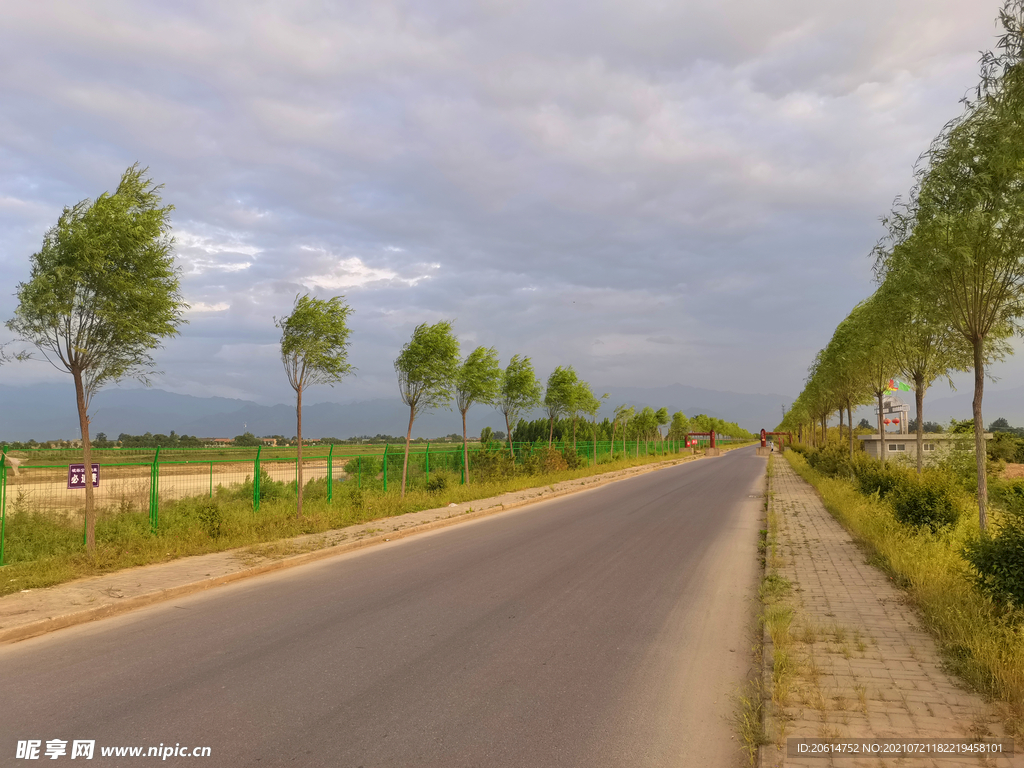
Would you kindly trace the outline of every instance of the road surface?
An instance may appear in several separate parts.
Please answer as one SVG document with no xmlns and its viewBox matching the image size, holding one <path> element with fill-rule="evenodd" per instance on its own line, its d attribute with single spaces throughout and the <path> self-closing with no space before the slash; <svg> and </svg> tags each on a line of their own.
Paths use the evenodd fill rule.
<svg viewBox="0 0 1024 768">
<path fill-rule="evenodd" d="M 155 758 L 102 757 L 103 747 L 210 747 L 211 757 L 167 757 L 168 765 L 385 767 L 570 766 L 601 768 L 740 765 L 741 759 L 730 718 L 735 694 L 749 672 L 764 464 L 750 448 L 617 482 L 608 486 L 197 595 L 0 649 L 3 706 L 0 718 L 0 765 L 33 764 L 15 759 L 18 741 L 40 740 L 42 760 L 47 740 L 66 740 L 69 760 L 73 740 L 95 740 L 94 766 L 147 764 Z"/>
</svg>

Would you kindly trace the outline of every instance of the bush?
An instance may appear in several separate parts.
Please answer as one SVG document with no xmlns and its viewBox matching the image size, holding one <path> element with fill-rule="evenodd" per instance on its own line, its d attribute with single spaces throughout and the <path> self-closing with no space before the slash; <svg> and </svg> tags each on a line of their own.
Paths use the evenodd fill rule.
<svg viewBox="0 0 1024 768">
<path fill-rule="evenodd" d="M 447 473 L 441 472 L 435 472 L 430 478 L 430 479 L 426 486 L 426 491 L 438 493 L 448 489 L 451 479 Z"/>
<path fill-rule="evenodd" d="M 1021 445 L 1023 441 L 1008 433 L 998 432 L 993 435 L 993 439 L 987 442 L 987 449 L 988 457 L 994 461 L 998 461 L 1015 462 L 1020 451 Z"/>
<path fill-rule="evenodd" d="M 837 443 L 829 443 L 822 449 L 806 453 L 807 462 L 814 470 L 821 474 L 831 477 L 838 477 L 849 478 L 853 475 L 853 471 L 848 448 Z"/>
<path fill-rule="evenodd" d="M 965 546 L 964 555 L 975 571 L 975 581 L 983 591 L 996 598 L 1018 606 L 1024 606 L 1024 515 L 1010 514 L 994 534 L 985 533 Z"/>
<path fill-rule="evenodd" d="M 201 526 L 211 538 L 218 538 L 221 534 L 221 530 L 223 519 L 219 503 L 212 499 L 206 499 L 199 503 L 197 510 L 197 518 Z"/>
<path fill-rule="evenodd" d="M 569 467 L 565 456 L 559 451 L 552 447 L 545 447 L 533 454 L 537 459 L 538 470 L 540 474 L 548 474 L 566 471 Z"/>
<path fill-rule="evenodd" d="M 583 468 L 589 465 L 589 460 L 586 456 L 575 451 L 567 448 L 563 458 L 566 464 L 567 469 L 572 470 Z"/>
<path fill-rule="evenodd" d="M 896 518 L 903 524 L 918 527 L 926 526 L 935 532 L 942 528 L 955 524 L 959 516 L 950 483 L 940 474 L 935 473 L 920 477 L 913 475 L 906 475 L 888 494 Z"/>
<path fill-rule="evenodd" d="M 512 459 L 507 450 L 500 446 L 494 445 L 470 454 L 470 478 L 472 482 L 508 479 L 515 473 Z"/>
<path fill-rule="evenodd" d="M 352 478 L 361 477 L 362 479 L 375 478 L 382 473 L 383 465 L 383 461 L 382 456 L 368 455 L 351 458 L 344 466 L 344 472 Z"/>
<path fill-rule="evenodd" d="M 862 494 L 869 495 L 877 492 L 881 498 L 885 498 L 908 480 L 909 474 L 904 468 L 892 462 L 882 462 L 864 455 L 863 459 L 853 461 L 851 467 Z"/>
</svg>

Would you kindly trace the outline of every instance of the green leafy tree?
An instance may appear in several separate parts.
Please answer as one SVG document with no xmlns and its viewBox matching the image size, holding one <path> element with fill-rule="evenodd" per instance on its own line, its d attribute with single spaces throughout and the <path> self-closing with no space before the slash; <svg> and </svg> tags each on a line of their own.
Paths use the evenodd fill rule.
<svg viewBox="0 0 1024 768">
<path fill-rule="evenodd" d="M 659 439 L 664 439 L 660 431 L 660 427 L 665 426 L 670 424 L 670 417 L 667 408 L 663 407 L 655 411 L 655 417 L 658 428 L 658 435 Z"/>
<path fill-rule="evenodd" d="M 517 354 L 513 356 L 502 374 L 498 405 L 505 419 L 510 454 L 515 460 L 512 439 L 512 426 L 519 421 L 521 415 L 541 405 L 542 387 L 534 372 L 530 357 L 521 357 Z"/>
<path fill-rule="evenodd" d="M 493 437 L 494 433 L 491 427 L 487 426 L 482 429 L 480 437 L 480 441 L 483 446 L 487 445 Z"/>
<path fill-rule="evenodd" d="M 912 264 L 921 289 L 940 303 L 945 321 L 970 344 L 973 357 L 974 381 L 973 415 L 978 493 L 979 526 L 986 529 L 987 477 L 982 408 L 986 362 L 986 342 L 992 337 L 1004 337 L 1019 329 L 1024 310 L 1024 0 L 1007 0 L 999 15 L 1004 31 L 994 51 L 983 55 L 980 81 L 975 98 L 967 101 L 964 115 L 949 123 L 927 152 L 912 210 L 914 237 L 922 240 Z"/>
<path fill-rule="evenodd" d="M 633 407 L 622 404 L 616 408 L 613 414 L 612 425 L 612 456 L 615 450 L 614 436 L 617 426 L 621 426 L 624 443 L 626 438 L 626 433 L 630 420 L 633 418 L 635 411 Z M 624 446 L 624 455 L 625 453 L 625 444 Z"/>
<path fill-rule="evenodd" d="M 238 447 L 256 447 L 261 445 L 261 441 L 251 432 L 245 432 L 244 434 L 236 436 L 233 440 L 234 445 Z"/>
<path fill-rule="evenodd" d="M 672 420 L 669 427 L 668 439 L 677 441 L 683 440 L 689 431 L 689 420 L 683 412 L 677 412 L 672 415 Z"/>
<path fill-rule="evenodd" d="M 569 411 L 572 417 L 573 448 L 576 449 L 577 421 L 580 416 L 588 415 L 595 419 L 597 410 L 591 411 L 591 408 L 600 409 L 600 400 L 594 396 L 590 386 L 587 382 L 578 379 L 573 389 L 569 405 Z M 596 420 L 593 426 L 596 430 Z M 607 393 L 602 397 L 608 397 Z"/>
<path fill-rule="evenodd" d="M 409 450 L 413 423 L 418 414 L 436 407 L 449 407 L 455 387 L 459 364 L 459 343 L 452 330 L 452 322 L 441 321 L 432 325 L 422 324 L 416 327 L 410 341 L 404 346 L 395 363 L 401 397 L 410 410 L 403 466 L 401 495 L 404 499 L 406 487 Z"/>
<path fill-rule="evenodd" d="M 548 379 L 543 402 L 549 419 L 549 446 L 551 445 L 553 436 L 554 422 L 571 411 L 578 381 L 578 378 L 572 366 L 565 368 L 558 366 L 551 374 Z"/>
<path fill-rule="evenodd" d="M 161 206 L 160 189 L 146 175 L 146 170 L 134 165 L 126 170 L 115 192 L 65 208 L 54 227 L 47 231 L 40 251 L 33 255 L 30 281 L 18 285 L 17 295 L 19 304 L 7 327 L 25 342 L 34 346 L 51 364 L 72 374 L 82 438 L 84 464 L 92 463 L 88 413 L 93 395 L 106 384 L 131 377 L 147 383 L 155 365 L 151 355 L 163 338 L 176 335 L 186 306 L 179 292 L 179 270 L 175 268 L 169 218 L 173 206 Z M 95 504 L 92 483 L 85 484 L 87 550 L 95 550 Z"/>
<path fill-rule="evenodd" d="M 297 298 L 290 316 L 275 320 L 276 326 L 282 329 L 281 346 L 281 357 L 289 383 L 296 392 L 297 444 L 297 516 L 301 518 L 303 497 L 302 433 L 302 396 L 307 387 L 326 384 L 333 387 L 354 370 L 347 362 L 350 330 L 346 321 L 353 310 L 344 303 L 344 297 L 334 297 L 328 300 L 318 299 L 307 294 Z"/>
<path fill-rule="evenodd" d="M 462 416 L 463 436 L 463 464 L 465 468 L 467 485 L 470 479 L 470 468 L 468 460 L 468 444 L 466 422 L 466 415 L 469 408 L 476 402 L 493 405 L 498 397 L 502 373 L 496 351 L 493 347 L 487 348 L 480 346 L 470 353 L 457 371 L 455 391 L 456 405 Z"/>
<path fill-rule="evenodd" d="M 602 403 L 608 399 L 610 393 L 605 393 L 600 397 L 595 396 L 590 386 L 585 382 L 579 382 L 575 403 L 579 413 L 589 416 L 591 420 L 592 434 L 593 464 L 597 466 L 597 453 L 598 427 L 597 416 L 600 410 Z M 574 450 L 575 448 L 575 431 L 574 433 Z M 611 451 L 614 453 L 614 443 Z"/>
</svg>

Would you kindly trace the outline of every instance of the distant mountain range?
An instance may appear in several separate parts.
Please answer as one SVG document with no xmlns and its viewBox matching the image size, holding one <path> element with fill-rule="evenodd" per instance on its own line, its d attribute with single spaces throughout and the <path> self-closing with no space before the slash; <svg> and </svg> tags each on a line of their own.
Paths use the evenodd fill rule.
<svg viewBox="0 0 1024 768">
<path fill-rule="evenodd" d="M 92 403 L 90 434 L 104 433 L 112 440 L 120 434 L 168 434 L 172 431 L 202 437 L 234 437 L 248 430 L 258 436 L 280 434 L 292 437 L 296 431 L 294 404 L 261 405 L 251 401 L 218 397 L 207 398 L 181 395 L 157 389 L 128 389 L 110 388 L 99 392 Z M 628 387 L 594 388 L 598 396 L 608 390 L 610 396 L 601 416 L 610 416 L 616 405 L 667 407 L 670 413 L 681 410 L 689 416 L 702 413 L 738 423 L 751 432 L 776 425 L 781 417 L 781 406 L 788 405 L 793 399 L 778 395 L 746 394 L 696 388 L 677 384 L 654 388 Z M 72 387 L 50 384 L 27 387 L 0 386 L 0 441 L 72 439 L 79 435 L 78 420 Z M 408 409 L 397 397 L 342 404 L 321 402 L 303 406 L 303 433 L 311 438 L 385 434 L 404 435 L 408 424 Z M 456 411 L 439 410 L 419 416 L 414 425 L 413 436 L 436 437 L 461 432 L 461 418 Z M 474 406 L 468 413 L 468 430 L 477 435 L 484 426 L 505 431 L 502 414 L 488 407 Z M 541 417 L 539 410 L 532 418 Z"/>
</svg>

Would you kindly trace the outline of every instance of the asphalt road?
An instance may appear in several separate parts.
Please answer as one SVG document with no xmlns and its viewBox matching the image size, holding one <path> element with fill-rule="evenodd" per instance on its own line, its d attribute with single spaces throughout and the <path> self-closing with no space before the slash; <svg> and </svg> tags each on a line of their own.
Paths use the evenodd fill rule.
<svg viewBox="0 0 1024 768">
<path fill-rule="evenodd" d="M 0 649 L 0 765 L 33 764 L 15 758 L 18 740 L 58 740 L 72 740 L 96 740 L 95 765 L 138 765 L 157 759 L 101 757 L 103 746 L 210 746 L 211 758 L 168 757 L 168 765 L 393 767 L 574 766 L 596 768 L 739 765 L 741 760 L 730 718 L 735 694 L 749 670 L 764 460 L 743 449 L 455 527 L 241 583 Z"/>
</svg>

